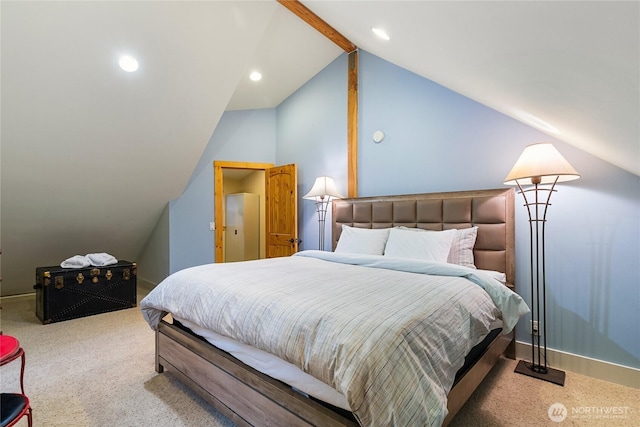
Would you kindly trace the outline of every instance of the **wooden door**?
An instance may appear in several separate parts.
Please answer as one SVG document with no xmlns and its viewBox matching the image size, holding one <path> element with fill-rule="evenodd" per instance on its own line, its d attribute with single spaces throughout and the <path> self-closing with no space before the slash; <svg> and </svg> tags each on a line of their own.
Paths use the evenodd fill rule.
<svg viewBox="0 0 640 427">
<path fill-rule="evenodd" d="M 266 202 L 266 225 L 267 245 L 266 254 L 267 258 L 290 256 L 298 251 L 297 191 L 297 169 L 295 163 L 290 165 L 278 166 L 265 170 Z"/>
</svg>

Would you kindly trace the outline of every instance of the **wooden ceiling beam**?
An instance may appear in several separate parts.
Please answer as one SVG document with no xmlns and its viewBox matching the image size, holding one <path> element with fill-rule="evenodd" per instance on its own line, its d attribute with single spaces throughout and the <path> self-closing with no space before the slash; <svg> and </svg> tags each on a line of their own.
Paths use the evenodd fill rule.
<svg viewBox="0 0 640 427">
<path fill-rule="evenodd" d="M 322 34 L 349 54 L 348 59 L 347 130 L 347 161 L 348 197 L 358 197 L 358 151 L 358 57 L 357 46 L 352 43 L 345 37 L 301 3 L 297 0 L 276 0 L 282 5 Z"/>
<path fill-rule="evenodd" d="M 358 196 L 358 50 L 348 53 L 348 84 L 347 107 L 347 168 L 348 190 L 347 197 L 353 198 Z"/>
<path fill-rule="evenodd" d="M 282 5 L 322 34 L 345 51 L 345 52 L 350 53 L 357 50 L 357 46 L 352 43 L 345 37 L 323 20 L 297 0 L 276 0 Z"/>
</svg>

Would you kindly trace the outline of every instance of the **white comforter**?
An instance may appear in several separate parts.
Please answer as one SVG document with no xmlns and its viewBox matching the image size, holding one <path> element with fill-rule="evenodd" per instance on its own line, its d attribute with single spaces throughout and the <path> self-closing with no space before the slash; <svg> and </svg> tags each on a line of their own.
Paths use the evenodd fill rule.
<svg viewBox="0 0 640 427">
<path fill-rule="evenodd" d="M 372 256 L 348 255 L 316 251 L 303 251 L 292 257 L 234 263 L 204 265 L 180 271 L 165 279 L 140 303 L 143 315 L 152 328 L 156 328 L 161 318 L 167 313 L 278 356 L 329 385 L 344 395 L 360 424 L 364 426 L 409 425 L 440 425 L 446 415 L 446 396 L 467 352 L 488 333 L 490 322 L 501 316 L 506 334 L 529 309 L 520 297 L 498 282 L 471 269 L 450 265 Z"/>
</svg>

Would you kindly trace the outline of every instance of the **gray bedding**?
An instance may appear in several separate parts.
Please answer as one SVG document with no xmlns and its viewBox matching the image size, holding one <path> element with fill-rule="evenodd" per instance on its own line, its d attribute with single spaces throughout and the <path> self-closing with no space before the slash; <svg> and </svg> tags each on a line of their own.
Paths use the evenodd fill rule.
<svg viewBox="0 0 640 427">
<path fill-rule="evenodd" d="M 529 309 L 520 297 L 498 282 L 471 269 L 452 265 L 370 256 L 340 254 L 316 251 L 304 251 L 292 257 L 233 263 L 203 265 L 177 272 L 158 285 L 141 303 L 143 315 L 152 328 L 168 313 L 280 357 L 334 388 L 346 397 L 352 411 L 362 426 L 411 425 L 441 425 L 447 413 L 447 395 L 468 351 L 489 332 L 490 324 L 497 318 L 502 318 L 506 334 Z"/>
</svg>

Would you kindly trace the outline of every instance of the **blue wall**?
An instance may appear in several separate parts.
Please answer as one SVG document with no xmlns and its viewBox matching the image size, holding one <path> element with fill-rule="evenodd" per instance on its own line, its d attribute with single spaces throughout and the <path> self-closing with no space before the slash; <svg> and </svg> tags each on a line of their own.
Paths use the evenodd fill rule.
<svg viewBox="0 0 640 427">
<path fill-rule="evenodd" d="M 302 240 L 300 249 L 318 249 L 318 224 L 314 201 L 301 199 L 310 190 L 317 176 L 332 176 L 341 195 L 347 194 L 347 103 L 346 99 L 347 87 L 347 55 L 341 55 L 305 85 L 279 105 L 277 109 L 277 164 L 297 163 L 298 167 L 298 196 L 299 236 Z M 331 215 L 328 211 L 325 229 L 325 250 L 331 250 Z"/>
<path fill-rule="evenodd" d="M 526 145 L 543 141 L 552 142 L 583 177 L 579 180 L 560 185 L 549 210 L 547 230 L 548 346 L 555 349 L 633 367 L 640 368 L 640 196 L 640 178 L 465 97 L 365 52 L 360 53 L 360 101 L 359 196 L 504 187 L 503 180 Z M 516 280 L 519 293 L 529 301 L 528 224 L 519 194 L 516 203 Z M 528 317 L 517 327 L 517 339 L 529 343 Z M 372 141 L 374 130 L 383 130 L 387 136 L 379 145 Z"/>
<path fill-rule="evenodd" d="M 465 97 L 369 54 L 360 51 L 359 196 L 493 188 L 503 188 L 502 181 L 526 145 L 543 141 L 551 142 L 582 175 L 581 179 L 560 186 L 552 201 L 547 229 L 548 343 L 550 348 L 640 369 L 640 178 Z M 333 175 L 340 191 L 346 194 L 346 55 L 342 55 L 273 111 L 264 112 L 273 122 L 256 111 L 225 113 L 203 157 L 206 167 L 200 165 L 183 196 L 171 204 L 171 271 L 213 259 L 213 233 L 205 231 L 213 217 L 212 159 L 298 164 L 298 197 L 308 191 L 317 175 Z M 525 211 L 518 196 L 516 203 L 516 284 L 520 293 L 528 300 L 528 229 Z M 317 248 L 317 224 L 313 202 L 300 199 L 299 214 L 302 248 Z M 268 130 L 274 134 L 274 145 L 270 147 L 262 134 L 259 139 L 240 137 L 230 131 L 242 128 Z M 526 318 L 517 329 L 517 340 L 529 342 Z M 372 137 L 374 130 L 382 130 L 387 135 L 381 144 L 374 143 Z"/>
<path fill-rule="evenodd" d="M 213 160 L 275 163 L 275 109 L 262 109 L 258 110 L 224 112 L 183 194 L 169 203 L 169 217 L 170 273 L 192 266 L 215 262 L 215 236 L 213 231 L 209 231 L 209 223 L 214 221 L 214 185 Z"/>
</svg>

